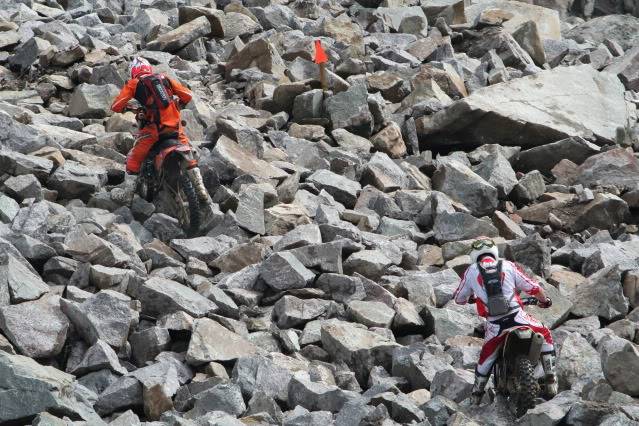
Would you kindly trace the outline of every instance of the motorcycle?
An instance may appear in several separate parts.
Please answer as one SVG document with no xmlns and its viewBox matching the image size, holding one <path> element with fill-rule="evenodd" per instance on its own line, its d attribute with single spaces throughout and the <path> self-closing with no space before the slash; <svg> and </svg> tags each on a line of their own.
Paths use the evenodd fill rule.
<svg viewBox="0 0 639 426">
<path fill-rule="evenodd" d="M 534 331 L 526 325 L 520 325 L 505 331 L 506 337 L 493 368 L 493 376 L 494 388 L 489 396 L 492 401 L 496 397 L 495 393 L 502 395 L 511 407 L 515 407 L 517 417 L 523 416 L 528 409 L 535 407 L 537 399 L 545 388 L 545 374 L 541 362 L 541 350 L 544 339 L 543 335 Z M 523 305 L 537 305 L 539 301 L 535 298 L 522 298 Z"/>
<path fill-rule="evenodd" d="M 200 228 L 202 218 L 199 206 L 199 200 L 193 185 L 187 173 L 187 168 L 193 161 L 193 149 L 188 145 L 181 144 L 178 140 L 178 133 L 162 136 L 153 146 L 143 163 L 136 182 L 136 193 L 148 202 L 155 202 L 158 211 L 177 218 L 182 228 L 188 236 L 194 236 Z M 134 112 L 139 129 L 143 128 L 147 110 L 141 106 L 127 106 L 124 111 Z"/>
</svg>

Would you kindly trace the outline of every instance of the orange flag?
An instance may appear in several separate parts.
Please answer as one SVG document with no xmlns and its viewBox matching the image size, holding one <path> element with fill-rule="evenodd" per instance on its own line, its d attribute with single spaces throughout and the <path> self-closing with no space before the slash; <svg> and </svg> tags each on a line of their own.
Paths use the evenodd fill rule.
<svg viewBox="0 0 639 426">
<path fill-rule="evenodd" d="M 315 57 L 314 61 L 316 64 L 320 64 L 328 62 L 328 57 L 321 44 L 321 40 L 316 40 L 315 43 Z"/>
</svg>

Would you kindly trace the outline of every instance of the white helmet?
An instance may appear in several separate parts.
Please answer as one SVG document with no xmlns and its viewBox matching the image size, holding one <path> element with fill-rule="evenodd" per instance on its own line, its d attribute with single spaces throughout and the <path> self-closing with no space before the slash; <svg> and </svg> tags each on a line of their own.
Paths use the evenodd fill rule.
<svg viewBox="0 0 639 426">
<path fill-rule="evenodd" d="M 476 263 L 482 255 L 489 255 L 497 260 L 499 256 L 498 248 L 494 241 L 487 237 L 480 237 L 472 243 L 470 255 L 472 263 Z"/>
</svg>

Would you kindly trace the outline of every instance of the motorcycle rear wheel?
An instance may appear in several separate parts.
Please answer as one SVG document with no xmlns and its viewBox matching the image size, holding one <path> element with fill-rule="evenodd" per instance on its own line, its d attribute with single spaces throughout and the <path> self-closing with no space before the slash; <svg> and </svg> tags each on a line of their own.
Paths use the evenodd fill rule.
<svg viewBox="0 0 639 426">
<path fill-rule="evenodd" d="M 539 385 L 534 376 L 535 367 L 529 359 L 525 356 L 521 356 L 516 360 L 517 382 L 517 391 L 515 396 L 516 406 L 516 416 L 521 417 L 526 413 L 528 409 L 535 407 L 535 401 L 539 393 Z"/>
</svg>

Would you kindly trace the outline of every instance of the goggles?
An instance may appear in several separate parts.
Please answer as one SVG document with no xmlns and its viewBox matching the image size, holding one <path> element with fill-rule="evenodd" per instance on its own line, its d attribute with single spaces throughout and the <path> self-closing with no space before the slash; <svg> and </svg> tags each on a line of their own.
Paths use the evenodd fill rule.
<svg viewBox="0 0 639 426">
<path fill-rule="evenodd" d="M 491 248 L 495 246 L 495 242 L 489 239 L 480 239 L 482 240 L 477 240 L 473 242 L 471 247 L 475 250 L 478 250 L 485 247 L 486 248 Z"/>
</svg>

